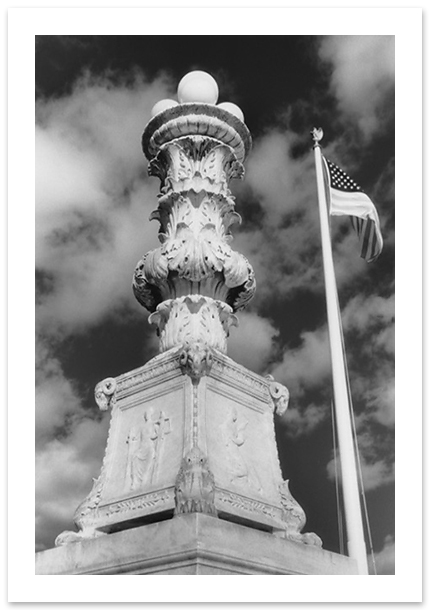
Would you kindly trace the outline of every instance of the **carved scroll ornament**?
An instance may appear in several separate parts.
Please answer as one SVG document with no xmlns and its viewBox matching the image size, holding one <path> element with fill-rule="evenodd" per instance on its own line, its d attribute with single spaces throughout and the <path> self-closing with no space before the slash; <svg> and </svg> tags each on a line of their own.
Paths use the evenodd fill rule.
<svg viewBox="0 0 430 610">
<path fill-rule="evenodd" d="M 283 385 L 275 381 L 272 375 L 267 375 L 266 377 L 269 381 L 269 392 L 274 404 L 275 412 L 280 416 L 284 415 L 288 407 L 289 403 L 290 394 L 288 389 Z"/>
<path fill-rule="evenodd" d="M 97 384 L 95 388 L 95 400 L 101 411 L 105 411 L 111 406 L 112 406 L 115 400 L 116 380 L 110 377 L 102 381 Z"/>
</svg>

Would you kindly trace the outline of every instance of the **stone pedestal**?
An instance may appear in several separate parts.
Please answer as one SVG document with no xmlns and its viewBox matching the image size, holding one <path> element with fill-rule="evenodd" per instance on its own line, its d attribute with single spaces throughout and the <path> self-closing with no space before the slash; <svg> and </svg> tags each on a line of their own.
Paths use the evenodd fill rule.
<svg viewBox="0 0 430 610">
<path fill-rule="evenodd" d="M 355 573 L 355 564 L 344 557 L 321 550 L 321 540 L 314 533 L 301 533 L 306 521 L 305 513 L 289 492 L 288 485 L 282 478 L 275 442 L 274 419 L 276 411 L 283 412 L 287 395 L 286 388 L 239 365 L 217 350 L 183 348 L 166 351 L 136 370 L 100 382 L 96 388 L 96 399 L 100 407 L 112 411 L 108 440 L 101 473 L 89 495 L 76 510 L 75 519 L 78 531 L 62 532 L 55 542 L 59 548 L 37 554 L 37 574 L 345 574 Z"/>
<path fill-rule="evenodd" d="M 270 534 L 243 525 L 235 524 L 204 514 L 195 513 L 178 515 L 169 520 L 115 533 L 93 540 L 87 540 L 38 553 L 36 557 L 36 574 L 93 575 L 135 574 L 148 575 L 339 575 L 357 574 L 355 561 L 347 557 L 291 541 L 280 539 Z"/>
<path fill-rule="evenodd" d="M 290 494 L 287 481 L 283 481 L 276 448 L 274 425 L 274 411 L 282 411 L 287 390 L 269 378 L 264 378 L 249 371 L 218 351 L 211 348 L 195 345 L 164 352 L 142 367 L 115 378 L 108 378 L 96 386 L 96 400 L 102 409 L 111 408 L 112 412 L 106 451 L 101 473 L 88 497 L 79 505 L 74 518 L 79 532 L 65 532 L 57 538 L 57 544 L 63 544 L 84 538 L 101 536 L 123 529 L 170 518 L 175 514 L 202 512 L 305 543 L 320 546 L 321 542 L 315 534 L 300 534 L 306 520 L 304 512 Z"/>
</svg>

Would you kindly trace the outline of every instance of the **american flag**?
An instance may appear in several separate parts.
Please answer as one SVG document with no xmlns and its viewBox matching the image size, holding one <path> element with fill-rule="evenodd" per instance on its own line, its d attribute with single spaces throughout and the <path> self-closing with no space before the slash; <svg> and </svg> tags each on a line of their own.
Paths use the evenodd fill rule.
<svg viewBox="0 0 430 610">
<path fill-rule="evenodd" d="M 323 157 L 325 169 L 325 174 L 327 197 L 329 204 L 330 215 L 345 215 L 350 216 L 352 224 L 359 238 L 361 249 L 361 257 L 368 262 L 374 261 L 382 251 L 383 243 L 377 211 L 371 200 L 353 180 L 335 164 Z"/>
</svg>

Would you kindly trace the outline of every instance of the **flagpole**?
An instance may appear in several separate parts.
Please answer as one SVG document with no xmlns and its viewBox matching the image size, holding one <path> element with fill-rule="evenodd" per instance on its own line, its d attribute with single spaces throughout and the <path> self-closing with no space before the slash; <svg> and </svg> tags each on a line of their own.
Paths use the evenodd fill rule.
<svg viewBox="0 0 430 610">
<path fill-rule="evenodd" d="M 322 129 L 313 131 L 315 161 L 323 259 L 330 351 L 331 356 L 336 424 L 338 436 L 340 465 L 346 524 L 348 555 L 357 561 L 359 574 L 368 574 L 368 568 L 358 483 L 358 473 L 353 438 L 344 356 L 342 346 L 341 323 L 339 314 L 337 290 L 335 277 L 328 216 L 328 211 L 321 150 L 319 143 L 323 135 Z"/>
</svg>

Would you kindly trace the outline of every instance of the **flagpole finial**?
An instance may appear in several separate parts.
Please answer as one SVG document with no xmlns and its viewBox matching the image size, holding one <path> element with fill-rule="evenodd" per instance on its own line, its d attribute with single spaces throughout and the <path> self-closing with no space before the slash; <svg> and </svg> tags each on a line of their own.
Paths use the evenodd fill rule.
<svg viewBox="0 0 430 610">
<path fill-rule="evenodd" d="M 311 133 L 314 142 L 314 146 L 319 146 L 319 143 L 323 137 L 324 133 L 322 129 L 323 128 L 315 128 L 315 126 L 311 132 Z"/>
</svg>

